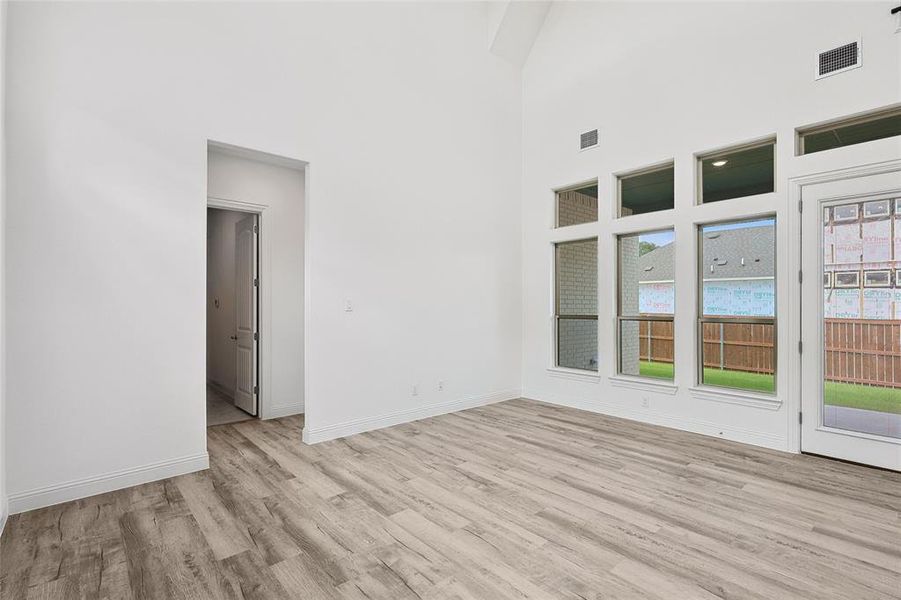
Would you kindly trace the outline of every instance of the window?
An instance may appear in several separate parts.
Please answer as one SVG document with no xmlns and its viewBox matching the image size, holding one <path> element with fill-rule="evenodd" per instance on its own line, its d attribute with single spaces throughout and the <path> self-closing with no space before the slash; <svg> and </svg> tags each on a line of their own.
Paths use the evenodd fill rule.
<svg viewBox="0 0 901 600">
<path fill-rule="evenodd" d="M 673 320 L 675 296 L 674 291 L 675 270 L 674 265 L 674 231 L 668 230 L 621 236 L 618 239 L 618 372 L 625 375 L 659 378 L 672 380 L 674 375 L 674 337 Z"/>
<path fill-rule="evenodd" d="M 834 286 L 837 288 L 860 288 L 860 273 L 857 271 L 847 271 L 845 272 L 836 272 L 834 275 Z"/>
<path fill-rule="evenodd" d="M 674 209 L 674 167 L 672 164 L 665 167 L 640 172 L 619 177 L 619 217 L 670 209 Z"/>
<path fill-rule="evenodd" d="M 597 308 L 597 239 L 577 241 L 555 244 L 555 278 L 556 366 L 592 371 L 598 371 Z"/>
<path fill-rule="evenodd" d="M 765 143 L 703 156 L 699 158 L 699 169 L 701 196 L 700 203 L 707 203 L 747 196 L 775 192 L 775 141 L 770 141 Z"/>
<path fill-rule="evenodd" d="M 598 190 L 597 181 L 583 186 L 556 191 L 556 227 L 562 227 L 597 221 L 598 217 Z"/>
<path fill-rule="evenodd" d="M 890 204 L 889 200 L 882 200 L 880 201 L 867 202 L 863 204 L 864 218 L 888 217 L 890 213 Z"/>
<path fill-rule="evenodd" d="M 890 270 L 873 270 L 864 272 L 864 287 L 870 288 L 879 287 L 891 287 L 891 274 Z"/>
<path fill-rule="evenodd" d="M 776 325 L 775 320 L 775 217 L 754 220 L 719 223 L 699 227 L 700 264 L 699 349 L 700 356 L 699 381 L 703 384 L 762 392 L 775 392 Z"/>
<path fill-rule="evenodd" d="M 802 155 L 901 135 L 901 109 L 895 109 L 862 117 L 850 119 L 822 126 L 798 130 L 799 154 Z"/>
<path fill-rule="evenodd" d="M 850 205 L 835 206 L 832 212 L 834 221 L 837 222 L 858 221 L 858 204 L 852 204 Z"/>
</svg>

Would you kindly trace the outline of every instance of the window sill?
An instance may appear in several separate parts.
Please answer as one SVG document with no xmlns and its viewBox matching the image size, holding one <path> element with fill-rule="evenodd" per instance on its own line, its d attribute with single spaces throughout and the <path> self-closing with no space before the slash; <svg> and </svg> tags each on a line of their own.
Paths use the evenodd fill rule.
<svg viewBox="0 0 901 600">
<path fill-rule="evenodd" d="M 626 375 L 617 375 L 608 377 L 612 386 L 633 389 L 644 391 L 649 391 L 661 393 L 669 395 L 675 395 L 678 390 L 678 386 L 669 382 L 661 381 L 657 381 L 649 378 L 633 377 Z"/>
<path fill-rule="evenodd" d="M 600 379 L 600 375 L 598 373 L 590 371 L 575 369 L 571 369 L 560 367 L 548 367 L 547 370 L 548 374 L 555 377 L 577 381 L 592 383 L 598 383 Z"/>
<path fill-rule="evenodd" d="M 718 388 L 710 386 L 699 386 L 690 388 L 689 389 L 691 396 L 696 399 L 761 408 L 769 410 L 777 410 L 781 407 L 782 402 L 776 395 L 772 395 Z"/>
</svg>

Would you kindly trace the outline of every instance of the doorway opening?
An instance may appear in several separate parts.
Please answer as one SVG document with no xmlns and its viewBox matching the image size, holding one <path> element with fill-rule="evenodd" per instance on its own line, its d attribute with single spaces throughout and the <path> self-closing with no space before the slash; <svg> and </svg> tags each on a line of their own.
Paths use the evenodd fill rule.
<svg viewBox="0 0 901 600">
<path fill-rule="evenodd" d="M 234 423 L 257 417 L 259 413 L 259 321 L 259 214 L 209 207 L 207 214 L 207 426 L 213 426 Z"/>
<path fill-rule="evenodd" d="M 289 425 L 300 428 L 304 426 L 306 318 L 307 311 L 306 258 L 307 223 L 306 206 L 308 162 L 210 140 L 207 144 L 207 319 L 206 380 L 208 384 L 208 426 L 240 419 L 269 419 L 293 417 Z"/>
</svg>

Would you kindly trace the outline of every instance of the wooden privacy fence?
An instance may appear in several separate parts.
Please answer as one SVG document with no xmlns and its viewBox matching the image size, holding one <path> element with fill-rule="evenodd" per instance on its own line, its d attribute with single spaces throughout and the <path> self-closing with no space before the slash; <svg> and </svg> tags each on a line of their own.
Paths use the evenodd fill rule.
<svg viewBox="0 0 901 600">
<path fill-rule="evenodd" d="M 824 323 L 824 336 L 826 348 L 825 367 L 827 380 L 901 388 L 901 320 L 890 320 L 826 319 Z"/>
<path fill-rule="evenodd" d="M 901 320 L 826 319 L 824 323 L 826 380 L 901 388 Z M 704 367 L 770 374 L 774 372 L 774 326 L 766 324 L 722 323 L 704 323 L 703 328 L 703 345 Z M 673 359 L 673 322 L 655 321 L 640 321 L 639 332 L 640 339 L 639 352 L 641 360 L 671 363 Z"/>
</svg>

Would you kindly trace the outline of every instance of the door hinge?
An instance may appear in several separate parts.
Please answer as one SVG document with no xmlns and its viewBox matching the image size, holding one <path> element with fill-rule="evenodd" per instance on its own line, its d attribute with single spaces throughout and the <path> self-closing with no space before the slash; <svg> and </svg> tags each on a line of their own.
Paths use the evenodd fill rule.
<svg viewBox="0 0 901 600">
<path fill-rule="evenodd" d="M 799 340 L 798 345 L 798 350 L 799 354 L 802 353 L 803 349 L 803 346 L 802 341 Z"/>
<path fill-rule="evenodd" d="M 258 386 L 255 385 L 253 388 L 253 393 L 254 395 L 258 395 Z"/>
<path fill-rule="evenodd" d="M 254 332 L 253 337 L 254 340 L 258 340 L 259 339 L 258 334 L 257 332 Z"/>
<path fill-rule="evenodd" d="M 259 281 L 258 278 L 254 278 L 253 282 L 253 286 L 256 287 L 260 286 L 259 285 Z"/>
<path fill-rule="evenodd" d="M 801 213 L 803 212 L 803 202 L 802 200 L 798 200 L 798 212 Z"/>
<path fill-rule="evenodd" d="M 799 284 L 802 283 L 803 283 L 803 272 L 800 270 L 799 269 L 798 276 L 798 280 Z"/>
<path fill-rule="evenodd" d="M 253 226 L 253 231 L 254 233 L 258 233 L 258 226 L 256 225 Z"/>
<path fill-rule="evenodd" d="M 803 413 L 801 412 L 799 412 L 799 424 L 803 424 Z"/>
</svg>

